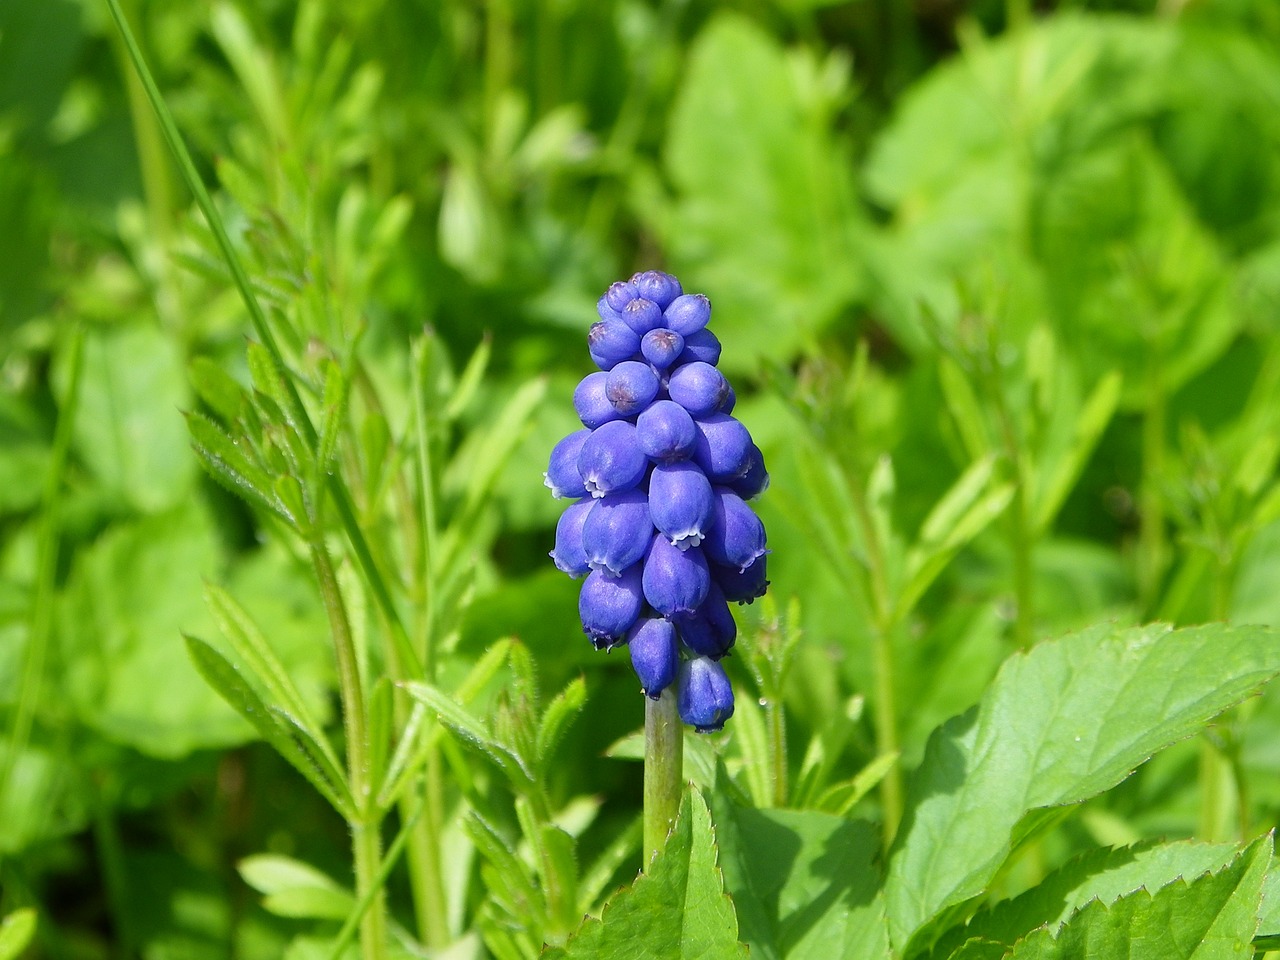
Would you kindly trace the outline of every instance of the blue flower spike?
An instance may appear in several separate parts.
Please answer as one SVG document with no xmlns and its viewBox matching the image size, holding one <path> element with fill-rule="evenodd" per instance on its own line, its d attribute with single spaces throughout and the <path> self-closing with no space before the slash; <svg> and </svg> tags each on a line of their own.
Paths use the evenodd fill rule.
<svg viewBox="0 0 1280 960">
<path fill-rule="evenodd" d="M 598 650 L 626 644 L 643 695 L 655 699 L 674 686 L 680 718 L 698 732 L 718 732 L 734 711 L 733 692 L 721 662 L 738 636 L 730 603 L 750 603 L 767 590 L 765 529 L 749 503 L 769 486 L 764 459 L 746 427 L 732 415 L 737 398 L 718 367 L 722 344 L 708 327 L 712 304 L 703 294 L 685 293 L 677 278 L 652 269 L 611 285 L 597 303 L 599 318 L 588 330 L 588 354 L 599 370 L 584 377 L 573 395 L 574 408 L 583 426 L 555 445 L 544 477 L 553 496 L 570 501 L 557 527 L 552 559 L 559 570 L 582 581 L 578 608 L 584 633 Z"/>
</svg>

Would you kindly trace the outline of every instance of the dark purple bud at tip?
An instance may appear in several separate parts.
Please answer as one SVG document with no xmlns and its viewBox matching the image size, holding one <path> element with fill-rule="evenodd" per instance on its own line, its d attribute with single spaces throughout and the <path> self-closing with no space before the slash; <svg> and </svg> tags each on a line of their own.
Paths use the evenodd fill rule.
<svg viewBox="0 0 1280 960">
<path fill-rule="evenodd" d="M 676 332 L 666 328 L 657 328 L 646 333 L 640 343 L 640 350 L 645 359 L 655 367 L 664 370 L 669 367 L 684 350 L 684 338 Z"/>
<path fill-rule="evenodd" d="M 702 329 L 694 333 L 685 335 L 685 349 L 677 360 L 677 364 L 681 364 L 695 361 L 702 361 L 715 366 L 721 357 L 721 345 L 717 337 L 708 329 Z"/>
<path fill-rule="evenodd" d="M 642 690 L 646 696 L 655 699 L 675 680 L 679 666 L 678 647 L 675 629 L 671 622 L 662 618 L 640 618 L 632 628 L 627 638 L 633 668 L 641 683 Z"/>
<path fill-rule="evenodd" d="M 640 562 L 646 553 L 654 531 L 649 511 L 648 497 L 643 491 L 633 490 L 611 494 L 596 501 L 587 516 L 581 532 L 582 545 L 590 568 L 617 578 L 626 569 Z"/>
<path fill-rule="evenodd" d="M 609 577 L 599 571 L 593 571 L 584 582 L 579 595 L 579 612 L 584 631 L 597 649 L 614 646 L 623 641 L 627 633 L 638 618 L 643 607 L 640 565 L 636 565 L 617 578 Z"/>
<path fill-rule="evenodd" d="M 656 462 L 671 462 L 690 458 L 699 435 L 692 417 L 683 407 L 671 400 L 657 400 L 639 415 L 636 422 L 638 439 L 645 454 Z"/>
<path fill-rule="evenodd" d="M 642 336 L 652 330 L 663 326 L 663 319 L 661 310 L 654 302 L 643 298 L 638 298 L 627 303 L 621 314 L 622 318 L 638 335 Z"/>
<path fill-rule="evenodd" d="M 611 493 L 624 491 L 637 487 L 644 478 L 648 465 L 648 460 L 639 443 L 634 425 L 623 420 L 615 420 L 598 427 L 584 441 L 578 459 L 578 467 L 586 492 L 597 498 Z"/>
<path fill-rule="evenodd" d="M 591 431 L 587 429 L 580 429 L 558 442 L 551 452 L 548 469 L 544 474 L 544 483 L 556 498 L 581 498 L 587 495 L 577 464 L 581 448 Z"/>
<path fill-rule="evenodd" d="M 589 497 L 569 506 L 560 517 L 556 527 L 555 548 L 550 554 L 557 568 L 572 577 L 577 578 L 589 574 L 590 567 L 583 544 L 583 529 L 584 523 L 595 502 Z"/>
<path fill-rule="evenodd" d="M 708 324 L 711 313 L 711 306 L 707 297 L 701 294 L 686 294 L 676 298 L 664 311 L 664 322 L 667 326 L 686 337 L 704 329 Z"/>
<path fill-rule="evenodd" d="M 695 728 L 696 732 L 705 733 L 719 731 L 734 712 L 734 700 L 731 686 L 722 666 L 717 662 L 705 657 L 698 657 L 681 664 L 677 680 L 677 707 L 682 720 Z"/>
<path fill-rule="evenodd" d="M 729 384 L 722 374 L 713 366 L 701 361 L 694 361 L 675 368 L 669 376 L 668 391 L 671 399 L 684 407 L 694 417 L 701 417 L 716 412 L 723 404 L 729 394 Z"/>
<path fill-rule="evenodd" d="M 609 287 L 604 296 L 605 301 L 611 309 L 620 313 L 630 301 L 636 299 L 639 295 L 635 285 L 629 282 L 615 282 Z"/>
<path fill-rule="evenodd" d="M 626 360 L 616 365 L 609 371 L 606 386 L 606 396 L 621 416 L 626 417 L 634 416 L 646 408 L 657 396 L 660 385 L 658 377 L 648 364 L 638 361 Z"/>
<path fill-rule="evenodd" d="M 588 351 L 593 361 L 603 370 L 609 370 L 617 364 L 634 356 L 640 350 L 640 338 L 626 323 L 619 320 L 602 320 L 592 325 L 588 335 Z"/>
<path fill-rule="evenodd" d="M 594 429 L 608 422 L 621 419 L 622 415 L 615 408 L 608 398 L 606 391 L 608 373 L 598 371 L 585 376 L 575 389 L 573 399 L 575 410 L 584 426 Z"/>
<path fill-rule="evenodd" d="M 694 546 L 682 551 L 660 533 L 653 538 L 652 545 L 644 562 L 642 582 L 644 597 L 655 610 L 669 618 L 694 611 L 705 599 L 710 587 L 710 574 L 708 566 L 700 548 Z"/>
<path fill-rule="evenodd" d="M 640 296 L 655 303 L 660 309 L 664 309 L 683 293 L 678 279 L 660 271 L 647 271 L 636 276 L 633 281 Z"/>
</svg>

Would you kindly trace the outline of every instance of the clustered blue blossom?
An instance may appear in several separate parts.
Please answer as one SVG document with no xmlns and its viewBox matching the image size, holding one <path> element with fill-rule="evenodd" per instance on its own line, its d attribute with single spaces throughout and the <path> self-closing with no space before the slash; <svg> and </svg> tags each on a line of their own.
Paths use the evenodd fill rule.
<svg viewBox="0 0 1280 960">
<path fill-rule="evenodd" d="M 685 294 L 676 277 L 649 270 L 612 285 L 596 305 L 600 318 L 588 332 L 589 355 L 600 369 L 586 376 L 575 388 L 573 402 L 583 426 L 553 448 L 544 481 L 555 497 L 573 500 L 558 522 L 552 559 L 561 571 L 584 580 L 578 603 L 583 630 L 598 650 L 627 645 L 644 694 L 654 699 L 675 682 L 680 717 L 701 732 L 718 731 L 734 710 L 733 692 L 720 661 L 734 645 L 737 630 L 729 602 L 749 603 L 766 591 L 766 533 L 748 502 L 768 488 L 768 476 L 762 455 L 746 428 L 732 416 L 735 392 L 717 367 L 722 345 L 708 328 L 712 305 L 702 294 Z"/>
</svg>

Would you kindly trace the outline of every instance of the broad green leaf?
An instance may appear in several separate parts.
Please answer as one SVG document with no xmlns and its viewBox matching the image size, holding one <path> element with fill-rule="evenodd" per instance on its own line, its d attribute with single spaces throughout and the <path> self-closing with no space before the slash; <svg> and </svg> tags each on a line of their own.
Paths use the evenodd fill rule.
<svg viewBox="0 0 1280 960">
<path fill-rule="evenodd" d="M 1071 860 L 1025 893 L 980 911 L 962 928 L 953 929 L 931 956 L 950 956 L 944 944 L 978 937 L 1010 945 L 1037 927 L 1044 926 L 1055 929 L 1094 898 L 1108 904 L 1141 888 L 1152 892 L 1181 879 L 1190 881 L 1206 873 L 1220 871 L 1241 852 L 1237 844 L 1208 844 L 1187 841 L 1163 844 L 1148 843 L 1134 847 L 1098 849 Z"/>
<path fill-rule="evenodd" d="M 37 929 L 38 917 L 36 910 L 31 908 L 22 908 L 14 911 L 6 916 L 0 924 L 0 960 L 17 960 L 32 940 Z"/>
<path fill-rule="evenodd" d="M 202 676 L 224 699 L 258 730 L 259 734 L 308 780 L 340 814 L 349 818 L 355 816 L 354 804 L 342 774 L 331 767 L 322 751 L 307 739 L 305 732 L 289 722 L 289 718 L 265 704 L 230 662 L 208 644 L 194 637 L 186 636 L 188 653 Z"/>
<path fill-rule="evenodd" d="M 738 915 L 742 939 L 750 946 L 751 956 L 772 960 L 888 960 L 890 953 L 878 865 L 879 835 L 871 824 L 812 811 L 749 809 L 717 795 L 713 800 L 721 860 L 726 885 Z"/>
<path fill-rule="evenodd" d="M 286 856 L 274 854 L 260 854 L 245 858 L 238 865 L 238 869 L 245 882 L 264 895 L 263 907 L 270 912 L 285 917 L 336 920 L 345 920 L 354 906 L 354 898 L 350 892 L 321 871 L 308 864 Z"/>
<path fill-rule="evenodd" d="M 864 282 L 858 248 L 863 221 L 843 145 L 833 136 L 833 116 L 845 95 L 847 66 L 836 54 L 821 62 L 808 51 L 789 52 L 747 17 L 727 12 L 711 18 L 689 49 L 687 70 L 670 115 L 664 151 L 665 168 L 678 196 L 673 205 L 640 201 L 639 210 L 653 217 L 680 274 L 695 278 L 714 303 L 716 334 L 734 349 L 725 351 L 724 363 L 746 367 L 761 358 L 786 359 L 817 336 L 855 296 Z"/>
<path fill-rule="evenodd" d="M 1262 884 L 1271 856 L 1270 836 L 1256 841 L 1233 862 L 1219 872 L 1188 881 L 1179 879 L 1153 893 L 1142 888 L 1110 904 L 1097 900 L 1091 901 L 1059 930 L 1041 928 L 1016 945 L 1008 960 L 1073 960 L 1082 956 L 1121 960 L 1232 960 L 1253 954 L 1252 944 Z"/>
<path fill-rule="evenodd" d="M 107 491 L 138 510 L 152 512 L 176 505 L 189 491 L 196 475 L 187 445 L 179 411 L 191 405 L 176 342 L 151 326 L 131 326 L 113 331 L 94 330 L 85 335 L 83 365 L 75 425 L 75 448 Z"/>
<path fill-rule="evenodd" d="M 738 941 L 738 926 L 732 903 L 724 892 L 717 860 L 716 834 L 707 805 L 695 788 L 685 793 L 678 819 L 662 853 L 655 859 L 648 873 L 613 897 L 605 906 L 599 919 L 589 916 L 563 949 L 548 950 L 542 955 L 550 960 L 645 960 L 660 957 L 664 960 L 743 960 L 747 951 Z"/>
<path fill-rule="evenodd" d="M 935 730 L 911 785 L 906 812 L 889 866 L 886 893 L 895 943 L 907 953 L 924 946 L 913 941 L 931 918 L 982 893 L 1011 849 L 1019 821 L 1037 809 L 1079 802 L 1116 784 L 1159 749 L 1192 734 L 1219 713 L 1257 691 L 1280 670 L 1280 637 L 1263 628 L 1212 625 L 1175 630 L 1160 624 L 1124 629 L 1105 624 L 1039 646 L 1007 660 L 977 708 Z"/>
</svg>

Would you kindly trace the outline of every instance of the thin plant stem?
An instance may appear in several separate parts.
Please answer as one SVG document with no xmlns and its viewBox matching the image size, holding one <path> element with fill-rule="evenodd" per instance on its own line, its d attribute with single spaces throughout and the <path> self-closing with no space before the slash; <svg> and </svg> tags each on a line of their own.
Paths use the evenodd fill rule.
<svg viewBox="0 0 1280 960">
<path fill-rule="evenodd" d="M 766 717 L 770 735 L 770 752 L 772 765 L 773 803 L 774 807 L 784 807 L 788 802 L 788 779 L 785 713 L 782 707 L 780 694 L 769 696 L 766 708 Z"/>
<path fill-rule="evenodd" d="M 644 797 L 643 826 L 644 842 L 644 868 L 648 869 L 656 855 L 662 850 L 679 811 L 683 787 L 683 733 L 674 690 L 668 686 L 656 700 L 645 699 Z"/>
<path fill-rule="evenodd" d="M 361 920 L 361 943 L 364 960 L 383 960 L 387 955 L 385 906 L 379 879 L 381 864 L 380 818 L 373 802 L 372 771 L 365 702 L 354 638 L 334 567 L 322 534 L 317 534 L 311 546 L 312 561 L 319 581 L 322 600 L 329 618 L 336 656 L 347 753 L 348 773 L 359 814 L 351 824 L 357 898 L 371 897 L 371 905 Z"/>
</svg>

